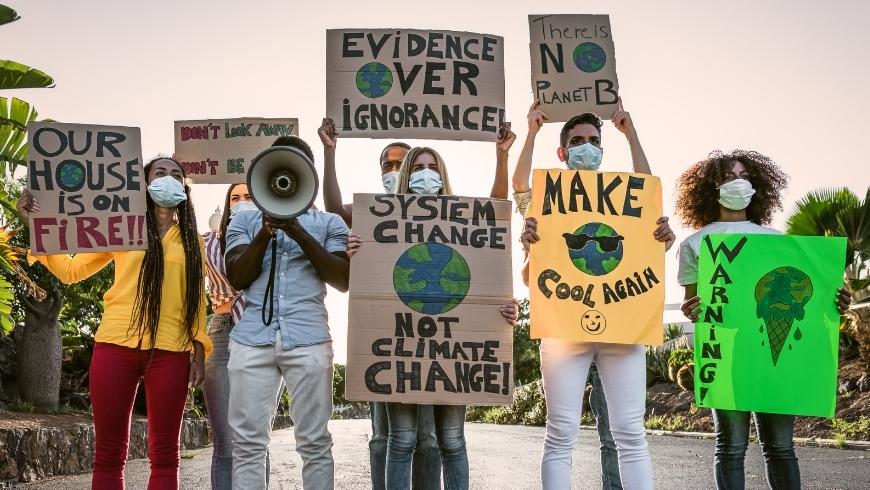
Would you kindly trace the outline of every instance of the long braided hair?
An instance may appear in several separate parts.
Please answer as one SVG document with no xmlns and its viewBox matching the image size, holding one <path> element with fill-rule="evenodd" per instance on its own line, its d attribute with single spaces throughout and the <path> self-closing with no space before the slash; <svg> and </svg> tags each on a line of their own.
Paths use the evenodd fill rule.
<svg viewBox="0 0 870 490">
<path fill-rule="evenodd" d="M 146 225 L 148 237 L 148 246 L 139 272 L 137 293 L 131 323 L 132 335 L 137 336 L 140 340 L 148 335 L 151 347 L 155 345 L 160 315 L 164 268 L 163 248 L 154 209 L 156 205 L 150 195 L 146 193 L 147 197 Z M 203 265 L 194 209 L 190 196 L 190 189 L 188 185 L 184 185 L 187 198 L 177 206 L 176 211 L 185 257 L 185 276 L 186 282 L 183 312 L 181 340 L 185 346 L 191 346 L 194 335 L 194 328 L 203 298 Z M 158 157 L 151 160 L 144 168 L 146 180 L 154 163 L 160 160 L 170 160 L 180 167 L 184 176 L 184 169 L 174 158 Z"/>
</svg>

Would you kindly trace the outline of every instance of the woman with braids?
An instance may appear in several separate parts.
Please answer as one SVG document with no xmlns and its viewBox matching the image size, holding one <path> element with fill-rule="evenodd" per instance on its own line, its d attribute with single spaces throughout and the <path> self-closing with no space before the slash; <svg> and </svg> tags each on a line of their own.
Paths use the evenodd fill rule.
<svg viewBox="0 0 870 490">
<path fill-rule="evenodd" d="M 678 280 L 685 290 L 685 300 L 682 306 L 683 313 L 692 321 L 698 321 L 701 305 L 697 292 L 699 247 L 703 236 L 710 234 L 739 233 L 744 234 L 781 234 L 776 230 L 768 227 L 774 212 L 782 209 L 782 193 L 787 185 L 787 177 L 774 162 L 764 155 L 751 151 L 737 150 L 727 154 L 716 151 L 684 172 L 679 179 L 676 210 L 685 225 L 698 231 L 682 242 L 679 248 L 679 265 Z M 768 484 L 772 489 L 800 489 L 800 474 L 793 443 L 793 415 L 753 413 L 755 423 L 765 460 Z M 745 484 L 744 460 L 749 434 L 750 412 L 714 409 L 713 415 L 716 431 L 714 462 L 716 487 L 720 490 L 743 489 Z M 832 296 L 841 312 L 847 309 L 852 295 L 842 289 Z"/>
<path fill-rule="evenodd" d="M 93 489 L 123 489 L 132 409 L 140 378 L 144 379 L 148 419 L 148 449 L 151 471 L 148 489 L 156 490 L 179 488 L 179 437 L 188 387 L 199 385 L 204 379 L 204 359 L 211 345 L 206 334 L 203 253 L 188 187 L 183 184 L 184 173 L 179 163 L 171 158 L 159 157 L 146 164 L 148 249 L 144 251 L 127 251 L 29 257 L 30 264 L 38 260 L 65 284 L 78 282 L 94 274 L 111 262 L 115 261 L 115 280 L 104 296 L 104 313 L 96 335 L 89 375 L 89 386 L 96 436 L 96 448 L 92 484 Z M 18 209 L 24 216 L 39 209 L 39 203 L 26 191 L 18 203 Z"/>
</svg>

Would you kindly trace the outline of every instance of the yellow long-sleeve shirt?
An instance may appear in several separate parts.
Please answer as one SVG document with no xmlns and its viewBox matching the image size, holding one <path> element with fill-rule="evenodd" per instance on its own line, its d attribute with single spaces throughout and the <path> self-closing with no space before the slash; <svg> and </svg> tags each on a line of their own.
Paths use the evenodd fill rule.
<svg viewBox="0 0 870 490">
<path fill-rule="evenodd" d="M 145 255 L 145 251 L 121 251 L 117 252 L 83 253 L 75 255 L 28 256 L 29 263 L 40 262 L 63 283 L 70 284 L 84 280 L 101 270 L 111 261 L 115 261 L 115 275 L 113 284 L 104 295 L 104 313 L 95 337 L 96 342 L 110 343 L 126 347 L 146 349 L 152 348 L 147 334 L 140 338 L 131 327 L 140 269 Z M 180 230 L 176 225 L 168 230 L 162 240 L 164 264 L 159 323 L 154 348 L 177 352 L 192 350 L 192 345 L 184 345 L 184 301 L 186 290 L 185 258 Z M 206 310 L 205 287 L 199 307 L 199 313 L 193 327 L 193 340 L 203 344 L 207 355 L 211 349 L 211 343 L 206 333 Z"/>
</svg>

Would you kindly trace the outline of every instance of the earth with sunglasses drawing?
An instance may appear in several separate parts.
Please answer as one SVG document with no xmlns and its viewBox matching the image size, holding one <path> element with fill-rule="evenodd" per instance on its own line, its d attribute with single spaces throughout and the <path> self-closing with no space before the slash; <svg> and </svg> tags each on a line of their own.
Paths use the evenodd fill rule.
<svg viewBox="0 0 870 490">
<path fill-rule="evenodd" d="M 585 224 L 578 228 L 573 233 L 563 233 L 571 260 L 577 269 L 589 275 L 596 276 L 606 275 L 614 270 L 621 262 L 623 255 L 623 236 L 618 234 L 614 229 L 606 224 L 594 222 Z"/>
</svg>

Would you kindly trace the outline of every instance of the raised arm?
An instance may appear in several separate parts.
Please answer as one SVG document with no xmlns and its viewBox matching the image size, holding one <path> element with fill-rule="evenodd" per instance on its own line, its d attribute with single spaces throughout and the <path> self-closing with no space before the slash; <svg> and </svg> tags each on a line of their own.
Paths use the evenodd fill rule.
<svg viewBox="0 0 870 490">
<path fill-rule="evenodd" d="M 522 278 L 525 285 L 529 287 L 529 270 L 530 246 L 541 239 L 537 233 L 537 220 L 533 217 L 527 217 L 524 222 L 524 228 L 520 240 L 523 246 L 525 254 L 524 263 L 521 272 Z"/>
<path fill-rule="evenodd" d="M 515 193 L 530 191 L 530 178 L 532 162 L 535 140 L 538 133 L 543 126 L 544 122 L 550 118 L 540 109 L 540 102 L 536 100 L 531 106 L 527 116 L 528 124 L 528 132 L 515 169 L 512 178 L 512 186 Z"/>
<path fill-rule="evenodd" d="M 508 199 L 507 178 L 508 156 L 510 148 L 516 139 L 516 135 L 511 131 L 509 122 L 505 122 L 500 127 L 496 144 L 496 168 L 494 181 L 490 196 L 491 198 L 504 199 Z"/>
<path fill-rule="evenodd" d="M 611 120 L 616 128 L 625 135 L 630 147 L 634 172 L 646 174 L 652 174 L 651 169 L 639 140 L 636 129 L 629 113 L 624 110 L 621 97 L 619 97 L 617 103 L 617 110 L 614 114 Z"/>
<path fill-rule="evenodd" d="M 349 226 L 351 225 L 352 205 L 343 205 L 341 191 L 338 183 L 335 163 L 335 159 L 337 143 L 337 131 L 331 118 L 324 118 L 321 126 L 318 130 L 318 134 L 324 147 L 324 179 L 323 184 L 324 202 L 326 211 L 339 215 Z"/>
</svg>

